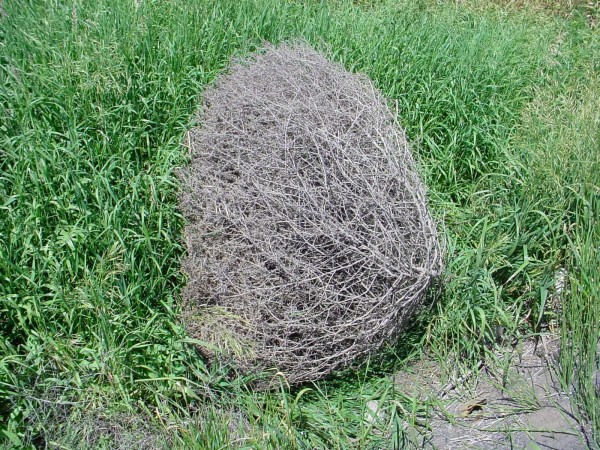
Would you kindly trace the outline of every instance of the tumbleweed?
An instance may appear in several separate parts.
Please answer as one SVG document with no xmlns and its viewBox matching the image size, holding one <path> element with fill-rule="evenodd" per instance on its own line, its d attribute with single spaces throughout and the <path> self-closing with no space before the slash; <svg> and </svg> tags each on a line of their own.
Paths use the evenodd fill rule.
<svg viewBox="0 0 600 450">
<path fill-rule="evenodd" d="M 316 379 L 379 348 L 383 343 L 397 337 L 421 301 L 432 280 L 441 272 L 442 262 L 436 229 L 428 210 L 425 190 L 405 136 L 380 93 L 366 76 L 350 73 L 304 43 L 265 47 L 244 60 L 239 60 L 205 93 L 198 126 L 187 133 L 192 162 L 182 173 L 183 192 L 180 203 L 187 221 L 185 232 L 187 253 L 183 268 L 189 280 L 184 292 L 184 321 L 191 336 L 231 357 L 242 370 L 278 369 L 292 384 Z"/>
</svg>

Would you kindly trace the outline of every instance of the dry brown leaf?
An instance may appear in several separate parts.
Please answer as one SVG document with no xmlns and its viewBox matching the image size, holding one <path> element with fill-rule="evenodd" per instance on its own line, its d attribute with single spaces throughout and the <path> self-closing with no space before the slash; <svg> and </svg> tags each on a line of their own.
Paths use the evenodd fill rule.
<svg viewBox="0 0 600 450">
<path fill-rule="evenodd" d="M 483 406 L 487 404 L 487 399 L 483 398 L 477 398 L 467 402 L 461 406 L 460 411 L 460 416 L 465 417 L 471 415 L 475 411 L 479 411 L 483 409 Z"/>
</svg>

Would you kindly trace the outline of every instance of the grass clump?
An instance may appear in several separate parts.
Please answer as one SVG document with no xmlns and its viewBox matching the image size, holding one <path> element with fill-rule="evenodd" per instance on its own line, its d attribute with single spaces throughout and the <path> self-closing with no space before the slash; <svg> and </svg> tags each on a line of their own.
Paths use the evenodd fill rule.
<svg viewBox="0 0 600 450">
<path fill-rule="evenodd" d="M 391 100 L 416 152 L 427 185 L 433 214 L 443 223 L 449 253 L 445 287 L 434 307 L 419 318 L 424 330 L 410 333 L 412 355 L 428 352 L 447 362 L 458 356 L 465 371 L 488 353 L 498 326 L 512 339 L 534 334 L 562 318 L 563 352 L 561 363 L 565 384 L 573 385 L 583 413 L 597 424 L 598 394 L 591 378 L 597 364 L 595 308 L 597 263 L 598 109 L 598 36 L 583 15 L 537 17 L 536 13 L 467 8 L 446 3 L 285 2 L 280 0 L 139 2 L 79 1 L 4 2 L 0 19 L 0 434 L 6 448 L 42 447 L 81 439 L 90 427 L 75 424 L 80 410 L 102 410 L 93 418 L 154 416 L 159 440 L 175 448 L 253 447 L 258 448 L 379 448 L 384 441 L 400 449 L 406 422 L 427 422 L 427 407 L 392 386 L 388 375 L 407 355 L 391 356 L 387 368 L 351 371 L 304 391 L 289 392 L 283 380 L 280 392 L 258 394 L 246 392 L 243 379 L 231 377 L 223 367 L 205 367 L 179 322 L 183 220 L 177 209 L 178 185 L 174 171 L 186 163 L 187 153 L 181 145 L 204 87 L 223 69 L 230 56 L 253 50 L 265 40 L 275 43 L 301 37 L 320 49 L 328 48 L 347 69 L 366 73 Z M 570 281 L 561 309 L 550 308 L 555 272 L 565 267 Z M 379 400 L 387 418 L 375 426 L 363 421 L 370 400 Z M 235 434 L 224 421 L 233 414 Z M 55 409 L 39 415 L 41 403 Z"/>
</svg>

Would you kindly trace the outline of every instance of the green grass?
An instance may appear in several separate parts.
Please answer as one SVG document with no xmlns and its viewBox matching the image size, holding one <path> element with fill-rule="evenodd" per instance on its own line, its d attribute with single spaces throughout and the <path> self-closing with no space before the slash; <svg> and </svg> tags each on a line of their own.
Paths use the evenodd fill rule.
<svg viewBox="0 0 600 450">
<path fill-rule="evenodd" d="M 600 297 L 599 287 L 600 261 L 598 246 L 600 239 L 600 195 L 596 192 L 586 197 L 579 197 L 575 224 L 577 228 L 569 238 L 570 256 L 568 263 L 571 272 L 569 300 L 564 309 L 564 326 L 562 330 L 562 344 L 561 371 L 563 384 L 575 394 L 576 401 L 580 404 L 594 430 L 600 430 L 600 413 L 599 388 L 600 372 L 598 359 L 600 336 L 600 305 L 598 301 Z"/>
<path fill-rule="evenodd" d="M 575 8 L 565 15 L 428 2 L 333 2 L 268 0 L 180 1 L 43 1 L 5 1 L 0 19 L 0 429 L 4 447 L 53 446 L 58 448 L 113 447 L 143 429 L 150 445 L 185 448 L 400 448 L 421 438 L 407 432 L 407 424 L 425 430 L 430 408 L 393 384 L 391 375 L 425 353 L 438 358 L 449 377 L 457 357 L 464 372 L 490 353 L 496 328 L 519 340 L 560 322 L 563 338 L 562 372 L 565 386 L 573 386 L 582 414 L 600 429 L 598 392 L 590 380 L 598 363 L 598 199 L 599 173 L 599 33 L 589 28 L 585 10 Z M 188 161 L 182 139 L 193 119 L 203 87 L 223 71 L 231 56 L 253 50 L 265 40 L 274 42 L 300 37 L 329 52 L 349 69 L 367 73 L 389 98 L 412 142 L 430 191 L 430 202 L 447 244 L 447 271 L 441 288 L 402 341 L 365 364 L 317 384 L 289 391 L 282 379 L 280 391 L 266 394 L 247 391 L 242 378 L 232 378 L 225 367 L 206 367 L 195 352 L 179 320 L 183 220 L 177 209 L 178 184 L 174 172 Z M 570 281 L 560 312 L 549 305 L 556 269 L 566 267 Z M 377 399 L 384 419 L 365 424 L 366 404 Z M 99 433 L 99 423 L 115 433 Z"/>
</svg>

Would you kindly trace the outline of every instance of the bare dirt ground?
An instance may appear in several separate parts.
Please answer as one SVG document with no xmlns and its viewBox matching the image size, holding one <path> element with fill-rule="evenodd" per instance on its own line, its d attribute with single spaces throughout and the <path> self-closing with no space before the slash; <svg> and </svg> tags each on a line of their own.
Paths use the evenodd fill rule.
<svg viewBox="0 0 600 450">
<path fill-rule="evenodd" d="M 519 346 L 496 353 L 499 363 L 493 364 L 493 368 L 481 362 L 478 368 L 454 381 L 443 385 L 440 381 L 438 364 L 434 361 L 422 361 L 413 366 L 411 372 L 404 371 L 396 375 L 396 382 L 400 390 L 432 405 L 432 412 L 428 422 L 429 426 L 410 430 L 411 440 L 416 443 L 414 448 L 439 449 L 547 449 L 573 450 L 593 448 L 589 429 L 579 418 L 571 406 L 569 396 L 562 391 L 555 369 L 559 338 L 555 336 L 543 336 L 538 342 L 528 341 Z"/>
</svg>

